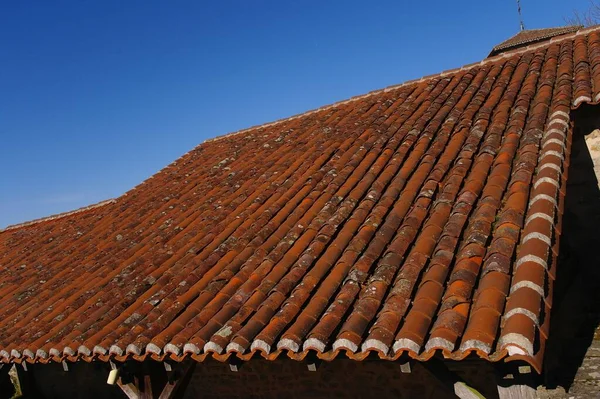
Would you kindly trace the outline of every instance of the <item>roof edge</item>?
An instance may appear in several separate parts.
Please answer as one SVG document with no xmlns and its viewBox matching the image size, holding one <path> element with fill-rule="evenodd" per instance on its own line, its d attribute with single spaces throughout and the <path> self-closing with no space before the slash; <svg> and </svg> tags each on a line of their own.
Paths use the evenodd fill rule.
<svg viewBox="0 0 600 399">
<path fill-rule="evenodd" d="M 498 60 L 549 46 L 549 45 L 566 41 L 578 36 L 585 35 L 589 33 L 600 29 L 600 24 L 569 33 L 551 38 L 549 40 L 532 44 L 514 49 L 509 49 L 499 54 L 485 58 L 481 61 L 472 63 L 415 79 L 412 79 L 398 84 L 389 86 L 371 91 L 365 94 L 354 96 L 348 99 L 342 100 L 326 105 L 286 117 L 270 122 L 253 126 L 207 139 L 199 145 L 224 139 L 254 130 L 268 127 L 309 115 L 376 95 L 400 88 L 408 85 L 427 81 L 434 78 L 443 77 L 461 71 L 469 70 Z"/>
<path fill-rule="evenodd" d="M 566 26 L 551 28 L 530 29 L 519 32 L 493 48 L 487 57 L 489 57 L 518 48 L 522 47 L 523 45 L 539 43 L 555 37 L 561 37 L 565 35 L 575 33 L 585 27 L 583 25 L 568 25 Z M 521 34 L 527 32 L 531 33 L 538 32 L 542 32 L 547 30 L 547 33 L 531 39 L 524 39 L 510 43 Z"/>
<path fill-rule="evenodd" d="M 1 233 L 33 225 L 47 221 L 54 220 L 66 217 L 71 215 L 80 213 L 85 211 L 95 209 L 116 202 L 116 199 L 109 199 L 90 205 L 86 206 L 73 210 L 44 217 L 16 224 L 10 225 L 0 230 L 0 234 Z"/>
<path fill-rule="evenodd" d="M 12 350 L 10 354 L 7 350 L 0 350 L 0 364 L 41 364 L 58 363 L 67 361 L 72 363 L 80 361 L 89 362 L 97 361 L 106 363 L 114 361 L 119 362 L 133 361 L 142 362 L 148 360 L 181 362 L 189 360 L 199 363 L 212 360 L 226 362 L 233 358 L 246 362 L 254 358 L 259 357 L 267 361 L 275 361 L 279 359 L 283 359 L 300 362 L 305 360 L 307 356 L 314 355 L 319 359 L 329 361 L 336 359 L 347 359 L 357 361 L 363 361 L 374 354 L 380 361 L 397 361 L 401 359 L 411 359 L 423 363 L 427 362 L 436 356 L 445 360 L 454 361 L 461 361 L 471 356 L 476 358 L 494 363 L 501 362 L 523 362 L 534 368 L 536 372 L 541 373 L 541 362 L 534 357 L 526 355 L 512 355 L 504 348 L 492 353 L 473 348 L 462 351 L 453 352 L 443 348 L 435 347 L 419 354 L 407 349 L 401 349 L 394 352 L 385 353 L 373 348 L 356 352 L 343 347 L 329 350 L 321 350 L 314 348 L 301 350 L 297 352 L 281 348 L 271 351 L 256 348 L 240 352 L 233 350 L 220 353 L 210 350 L 197 353 L 188 350 L 178 354 L 162 351 L 158 353 L 153 353 L 141 347 L 140 353 L 118 347 L 114 352 L 99 353 L 84 346 L 75 351 L 69 348 L 51 350 L 49 354 L 42 350 L 37 350 L 34 355 L 34 350 Z"/>
</svg>

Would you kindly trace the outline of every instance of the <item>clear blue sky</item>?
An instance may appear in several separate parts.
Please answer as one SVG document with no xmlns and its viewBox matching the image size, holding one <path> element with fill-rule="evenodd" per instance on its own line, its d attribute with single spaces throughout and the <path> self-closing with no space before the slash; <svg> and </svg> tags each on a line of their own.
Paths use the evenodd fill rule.
<svg viewBox="0 0 600 399">
<path fill-rule="evenodd" d="M 260 1 L 68 1 L 0 1 L 0 227 L 69 210 L 121 195 L 206 139 L 301 112 L 362 93 L 483 59 L 493 46 L 518 32 L 516 0 L 492 1 Z M 564 25 L 564 17 L 588 7 L 588 0 L 521 0 L 527 28 L 538 28 Z"/>
</svg>

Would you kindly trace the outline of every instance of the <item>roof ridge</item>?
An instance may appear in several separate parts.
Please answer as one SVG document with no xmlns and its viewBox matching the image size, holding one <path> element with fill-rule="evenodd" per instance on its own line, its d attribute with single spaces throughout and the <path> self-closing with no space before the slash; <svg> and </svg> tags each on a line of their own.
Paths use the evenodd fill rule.
<svg viewBox="0 0 600 399">
<path fill-rule="evenodd" d="M 543 28 L 525 29 L 524 31 L 537 31 L 552 30 L 557 30 L 573 28 L 577 28 L 583 26 L 581 25 L 565 25 L 563 26 L 554 27 L 548 28 Z M 518 32 L 520 33 L 523 32 L 523 31 Z M 515 37 L 518 33 L 514 35 Z"/>
<path fill-rule="evenodd" d="M 355 96 L 326 105 L 276 120 L 262 124 L 253 126 L 207 139 L 199 145 L 227 138 L 254 130 L 264 128 L 319 112 L 352 102 L 390 91 L 412 84 L 423 82 L 438 77 L 444 77 L 452 73 L 460 71 L 469 70 L 475 67 L 480 66 L 505 58 L 541 48 L 557 43 L 571 39 L 577 36 L 584 35 L 596 30 L 600 30 L 600 24 L 598 24 L 566 34 L 555 37 L 541 43 L 537 43 L 506 51 L 496 55 L 483 59 L 482 61 L 468 64 L 462 66 L 419 78 L 410 80 L 397 84 L 374 90 L 364 94 Z"/>
<path fill-rule="evenodd" d="M 556 37 L 564 36 L 565 35 L 576 32 L 584 28 L 584 25 L 567 25 L 558 27 L 531 29 L 521 30 L 494 47 L 490 53 L 491 56 L 496 55 L 503 51 L 507 51 L 512 48 L 517 48 L 525 44 L 530 44 L 537 43 Z"/>
<path fill-rule="evenodd" d="M 86 206 L 73 210 L 55 214 L 43 217 L 20 223 L 8 226 L 2 229 L 0 229 L 0 233 L 13 230 L 20 228 L 29 226 L 37 224 L 43 222 L 63 218 L 71 215 L 80 213 L 89 210 L 101 207 L 108 204 L 116 202 L 116 199 L 108 199 L 97 203 Z"/>
</svg>

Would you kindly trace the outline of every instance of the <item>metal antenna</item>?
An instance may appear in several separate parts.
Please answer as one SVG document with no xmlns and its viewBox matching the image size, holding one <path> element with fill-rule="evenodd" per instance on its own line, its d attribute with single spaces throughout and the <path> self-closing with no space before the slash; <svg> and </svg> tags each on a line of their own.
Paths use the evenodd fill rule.
<svg viewBox="0 0 600 399">
<path fill-rule="evenodd" d="M 519 18 L 520 26 L 520 30 L 523 31 L 525 30 L 525 26 L 523 20 L 521 9 L 521 7 L 520 0 L 517 0 L 517 5 Z"/>
</svg>

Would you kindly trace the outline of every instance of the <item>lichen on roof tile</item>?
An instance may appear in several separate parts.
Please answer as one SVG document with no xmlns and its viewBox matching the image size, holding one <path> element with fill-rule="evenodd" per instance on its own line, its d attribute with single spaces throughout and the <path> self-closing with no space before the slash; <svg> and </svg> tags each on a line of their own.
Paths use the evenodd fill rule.
<svg viewBox="0 0 600 399">
<path fill-rule="evenodd" d="M 390 361 L 406 355 L 424 361 L 438 353 L 457 361 L 473 353 L 489 361 L 520 359 L 540 369 L 548 327 L 556 250 L 550 246 L 556 242 L 572 135 L 569 117 L 572 107 L 599 99 L 600 29 L 582 30 L 443 74 L 396 86 L 203 143 L 120 198 L 97 207 L 0 231 L 0 362 L 132 359 L 225 359 L 233 355 L 249 361 L 256 353 L 271 360 L 283 355 L 302 361 L 311 351 L 327 361 L 341 355 L 360 361 L 373 352 Z"/>
</svg>

